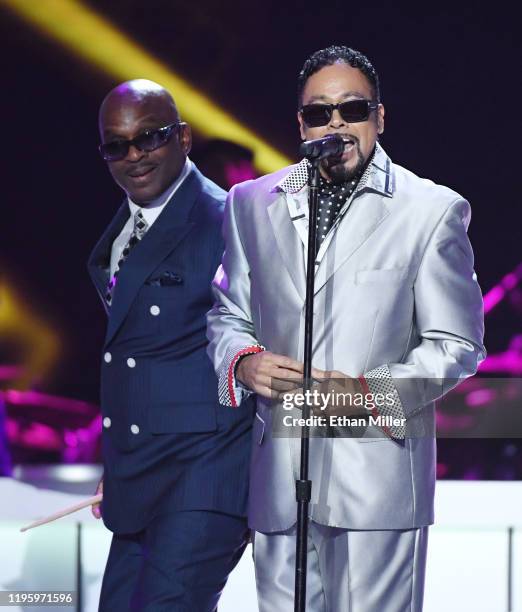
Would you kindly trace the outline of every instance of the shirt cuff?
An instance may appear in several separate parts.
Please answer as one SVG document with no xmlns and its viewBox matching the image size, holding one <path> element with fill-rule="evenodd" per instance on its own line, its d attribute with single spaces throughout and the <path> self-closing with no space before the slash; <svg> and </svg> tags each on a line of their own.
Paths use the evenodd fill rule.
<svg viewBox="0 0 522 612">
<path fill-rule="evenodd" d="M 218 383 L 219 403 L 226 406 L 238 407 L 241 401 L 253 393 L 250 389 L 248 389 L 236 380 L 235 370 L 241 358 L 246 356 L 264 351 L 264 347 L 260 345 L 250 345 L 239 350 L 235 347 L 231 347 L 224 358 Z"/>
<path fill-rule="evenodd" d="M 369 371 L 358 378 L 365 394 L 369 393 L 374 396 L 382 393 L 387 400 L 384 404 L 372 409 L 372 415 L 376 417 L 390 417 L 385 424 L 380 428 L 390 437 L 404 440 L 406 432 L 406 421 L 404 409 L 398 392 L 396 388 L 388 365 L 384 365 Z M 387 401 L 389 397 L 393 398 L 391 402 Z"/>
</svg>

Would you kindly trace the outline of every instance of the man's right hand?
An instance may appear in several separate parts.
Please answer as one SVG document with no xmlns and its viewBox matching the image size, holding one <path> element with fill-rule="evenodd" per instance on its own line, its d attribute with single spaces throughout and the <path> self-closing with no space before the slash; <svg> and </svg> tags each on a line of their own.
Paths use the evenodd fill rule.
<svg viewBox="0 0 522 612">
<path fill-rule="evenodd" d="M 100 519 L 102 516 L 101 508 L 101 504 L 100 503 L 96 503 L 91 506 L 91 511 L 93 515 L 96 519 Z M 99 494 L 103 494 L 103 475 L 97 486 L 95 494 L 97 495 Z"/>
<path fill-rule="evenodd" d="M 303 363 L 282 355 L 275 354 L 268 351 L 264 351 L 241 358 L 236 369 L 236 379 L 248 388 L 265 398 L 274 399 L 282 392 L 292 390 L 302 385 L 303 371 Z"/>
</svg>

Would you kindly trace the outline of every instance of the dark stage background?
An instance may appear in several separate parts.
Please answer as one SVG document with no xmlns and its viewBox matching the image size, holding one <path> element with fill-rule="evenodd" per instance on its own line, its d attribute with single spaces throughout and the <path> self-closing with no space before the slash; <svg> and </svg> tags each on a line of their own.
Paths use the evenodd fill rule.
<svg viewBox="0 0 522 612">
<path fill-rule="evenodd" d="M 488 5 L 488 12 L 456 4 L 420 3 L 410 8 L 393 3 L 299 2 L 192 2 L 117 0 L 85 3 L 105 17 L 288 156 L 295 158 L 299 140 L 296 119 L 295 79 L 305 58 L 313 51 L 333 43 L 347 44 L 368 54 L 380 74 L 387 126 L 381 142 L 393 160 L 418 174 L 454 188 L 472 202 L 473 217 L 470 232 L 476 256 L 476 271 L 485 293 L 520 262 L 521 213 L 518 182 L 520 178 L 518 101 L 520 97 L 518 23 L 508 5 Z M 0 260 L 0 277 L 16 288 L 25 305 L 57 333 L 61 344 L 53 369 L 34 386 L 45 392 L 97 403 L 99 354 L 105 323 L 101 304 L 88 278 L 85 263 L 91 249 L 123 198 L 97 153 L 96 112 L 104 94 L 117 83 L 38 32 L 0 5 L 0 38 L 3 43 L 2 97 L 3 176 Z M 522 312 L 516 291 L 487 317 L 487 348 L 491 354 L 506 350 L 511 338 L 520 332 Z M 0 363 L 18 350 L 9 342 L 0 351 Z"/>
</svg>

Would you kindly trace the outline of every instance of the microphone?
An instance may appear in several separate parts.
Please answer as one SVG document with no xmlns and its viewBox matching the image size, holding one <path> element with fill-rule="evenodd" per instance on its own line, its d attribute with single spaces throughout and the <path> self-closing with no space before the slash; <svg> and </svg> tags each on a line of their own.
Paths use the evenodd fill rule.
<svg viewBox="0 0 522 612">
<path fill-rule="evenodd" d="M 340 134 L 333 134 L 322 138 L 306 141 L 301 144 L 299 149 L 300 155 L 309 159 L 310 160 L 318 160 L 332 156 L 339 156 L 343 153 L 345 145 L 343 138 Z"/>
</svg>

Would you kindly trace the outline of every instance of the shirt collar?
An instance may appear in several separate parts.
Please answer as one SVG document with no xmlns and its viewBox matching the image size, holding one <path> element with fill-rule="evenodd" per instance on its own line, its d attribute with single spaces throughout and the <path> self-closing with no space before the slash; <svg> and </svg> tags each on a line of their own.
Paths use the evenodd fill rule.
<svg viewBox="0 0 522 612">
<path fill-rule="evenodd" d="M 358 184 L 356 191 L 359 191 L 365 188 L 371 189 L 389 197 L 393 196 L 395 184 L 391 160 L 377 141 L 373 156 Z M 305 157 L 297 164 L 293 166 L 289 173 L 280 180 L 273 186 L 272 191 L 281 191 L 288 194 L 297 193 L 307 186 L 308 178 L 308 161 Z"/>
</svg>

